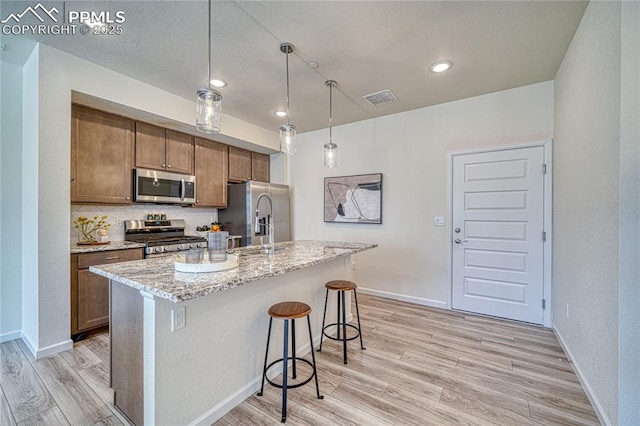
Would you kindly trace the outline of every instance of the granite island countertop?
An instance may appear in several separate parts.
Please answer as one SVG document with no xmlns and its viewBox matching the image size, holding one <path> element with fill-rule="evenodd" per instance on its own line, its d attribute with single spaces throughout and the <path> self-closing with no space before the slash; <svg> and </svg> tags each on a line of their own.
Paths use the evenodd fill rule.
<svg viewBox="0 0 640 426">
<path fill-rule="evenodd" d="M 302 269 L 375 248 L 378 244 L 317 241 L 302 240 L 279 243 L 276 244 L 276 251 L 270 255 L 256 253 L 257 247 L 243 247 L 233 252 L 240 255 L 238 267 L 225 271 L 206 273 L 189 273 L 174 271 L 174 258 L 168 257 L 92 266 L 88 269 L 92 272 L 129 286 L 152 294 L 160 298 L 175 302 L 185 301 L 227 290 L 260 280 Z"/>
</svg>

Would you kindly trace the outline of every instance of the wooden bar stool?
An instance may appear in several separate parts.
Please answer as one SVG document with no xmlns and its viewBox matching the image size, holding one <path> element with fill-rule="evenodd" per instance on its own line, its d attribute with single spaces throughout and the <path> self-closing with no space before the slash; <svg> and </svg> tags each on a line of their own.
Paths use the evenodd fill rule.
<svg viewBox="0 0 640 426">
<path fill-rule="evenodd" d="M 356 292 L 357 286 L 354 282 L 343 280 L 330 281 L 325 284 L 326 292 L 322 328 L 322 334 L 330 339 L 343 342 L 343 358 L 344 364 L 347 364 L 347 341 L 353 340 L 359 337 L 361 349 L 366 349 L 363 344 L 363 340 L 361 330 L 359 311 Z M 325 326 L 325 322 L 329 290 L 337 291 L 337 322 Z M 355 301 L 358 326 L 351 325 L 346 323 L 346 312 L 345 291 L 353 291 Z M 332 326 L 337 326 L 337 337 L 329 336 L 324 330 Z M 355 336 L 347 338 L 347 326 L 357 331 Z M 320 344 L 318 351 L 320 352 L 322 348 L 322 338 Z M 341 310 L 341 301 L 342 303 L 342 312 Z M 340 338 L 342 330 L 342 338 Z M 342 320 L 340 315 L 342 313 Z"/>
<path fill-rule="evenodd" d="M 269 326 L 262 379 L 261 389 L 257 396 L 263 396 L 265 379 L 270 384 L 278 388 L 282 388 L 282 417 L 281 422 L 286 422 L 287 390 L 302 386 L 310 382 L 314 377 L 318 399 L 324 399 L 320 394 L 317 373 L 310 320 L 311 307 L 304 303 L 291 301 L 276 304 L 270 307 L 268 314 L 270 315 Z M 284 334 L 283 357 L 267 365 L 271 330 L 273 318 L 284 320 Z M 309 338 L 311 350 L 312 362 L 296 356 L 295 327 L 295 320 L 303 317 L 307 318 Z M 304 362 L 312 367 L 313 371 L 311 375 L 302 382 L 292 385 L 288 385 L 288 360 L 292 360 L 292 379 L 297 379 L 296 361 Z M 283 362 L 282 385 L 277 384 L 271 381 L 267 376 L 267 370 L 279 362 Z M 291 357 L 288 354 L 288 340 L 289 320 L 291 320 L 291 329 L 292 351 Z"/>
</svg>

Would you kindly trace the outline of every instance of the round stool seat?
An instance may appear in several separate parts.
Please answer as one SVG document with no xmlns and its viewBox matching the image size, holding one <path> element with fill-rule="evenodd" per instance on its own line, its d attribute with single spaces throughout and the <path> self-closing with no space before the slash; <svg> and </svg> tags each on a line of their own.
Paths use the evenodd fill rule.
<svg viewBox="0 0 640 426">
<path fill-rule="evenodd" d="M 287 319 L 295 319 L 302 318 L 308 316 L 311 312 L 311 307 L 305 303 L 289 301 L 290 302 L 283 302 L 273 305 L 269 309 L 268 313 L 272 318 Z"/>
<path fill-rule="evenodd" d="M 354 290 L 358 287 L 357 286 L 354 282 L 345 280 L 333 280 L 335 281 L 330 281 L 325 284 L 325 287 L 330 290 L 345 291 L 349 291 Z"/>
</svg>

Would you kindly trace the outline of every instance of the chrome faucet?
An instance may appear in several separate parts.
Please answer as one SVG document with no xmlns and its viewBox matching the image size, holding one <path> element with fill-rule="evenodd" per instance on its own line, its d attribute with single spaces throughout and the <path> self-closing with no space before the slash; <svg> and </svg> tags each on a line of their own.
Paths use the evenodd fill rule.
<svg viewBox="0 0 640 426">
<path fill-rule="evenodd" d="M 261 225 L 259 221 L 259 211 L 260 203 L 264 197 L 267 199 L 269 207 L 269 212 L 267 216 L 267 221 L 269 242 L 266 244 L 263 243 L 263 235 L 260 236 L 260 242 L 262 249 L 263 253 L 269 254 L 273 253 L 275 245 L 274 236 L 275 231 L 273 222 L 273 204 L 272 199 L 269 194 L 265 193 L 261 193 L 258 197 L 256 204 L 255 233 L 261 233 Z"/>
</svg>

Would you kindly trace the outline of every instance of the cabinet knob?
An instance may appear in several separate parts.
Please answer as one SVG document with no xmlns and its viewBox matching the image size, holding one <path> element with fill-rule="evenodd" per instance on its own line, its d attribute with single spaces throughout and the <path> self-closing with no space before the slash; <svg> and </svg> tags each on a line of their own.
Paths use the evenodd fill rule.
<svg viewBox="0 0 640 426">
<path fill-rule="evenodd" d="M 125 197 L 126 200 L 130 200 L 130 197 Z"/>
<path fill-rule="evenodd" d="M 196 203 L 200 203 L 200 200 L 196 200 Z"/>
<path fill-rule="evenodd" d="M 161 165 L 162 168 L 166 168 L 166 165 L 165 164 L 161 164 Z"/>
<path fill-rule="evenodd" d="M 167 168 L 171 168 L 171 167 L 170 163 L 168 166 L 167 164 Z"/>
</svg>

